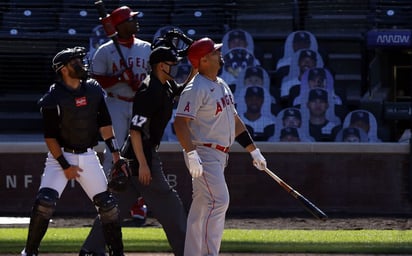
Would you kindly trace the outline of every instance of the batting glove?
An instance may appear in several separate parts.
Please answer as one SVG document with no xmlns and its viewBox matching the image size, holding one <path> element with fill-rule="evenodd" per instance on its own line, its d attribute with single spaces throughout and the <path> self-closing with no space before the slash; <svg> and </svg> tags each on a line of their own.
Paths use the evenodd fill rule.
<svg viewBox="0 0 412 256">
<path fill-rule="evenodd" d="M 203 172 L 203 169 L 202 162 L 196 150 L 193 150 L 187 153 L 188 161 L 188 165 L 189 171 L 192 177 L 195 178 L 202 176 Z"/>
<path fill-rule="evenodd" d="M 257 169 L 261 170 L 265 170 L 267 168 L 267 164 L 266 160 L 257 147 L 256 149 L 250 152 L 251 155 L 253 159 L 253 164 Z"/>
</svg>

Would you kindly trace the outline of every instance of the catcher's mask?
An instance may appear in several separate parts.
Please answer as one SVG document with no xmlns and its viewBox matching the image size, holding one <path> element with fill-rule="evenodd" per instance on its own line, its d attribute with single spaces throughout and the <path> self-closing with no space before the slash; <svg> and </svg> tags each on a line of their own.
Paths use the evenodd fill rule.
<svg viewBox="0 0 412 256">
<path fill-rule="evenodd" d="M 74 65 L 73 68 L 76 72 L 77 77 L 82 79 L 87 77 L 88 69 L 88 62 L 85 57 L 86 55 L 86 48 L 77 46 L 73 48 L 68 48 L 63 50 L 56 54 L 52 61 L 52 67 L 57 74 L 65 65 L 66 65 L 73 59 L 77 58 L 81 59 L 83 64 L 81 65 Z"/>
</svg>

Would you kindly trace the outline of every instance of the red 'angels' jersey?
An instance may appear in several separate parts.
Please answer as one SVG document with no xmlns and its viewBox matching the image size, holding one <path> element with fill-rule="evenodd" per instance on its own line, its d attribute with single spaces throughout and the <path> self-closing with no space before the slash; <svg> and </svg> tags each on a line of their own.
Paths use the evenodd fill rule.
<svg viewBox="0 0 412 256">
<path fill-rule="evenodd" d="M 94 75 L 113 76 L 117 74 L 120 75 L 126 66 L 121 59 L 112 41 L 108 41 L 97 49 L 92 59 L 91 70 Z M 120 44 L 120 48 L 127 62 L 127 67 L 131 67 L 135 76 L 135 80 L 142 82 L 148 74 L 150 69 L 149 58 L 151 52 L 150 43 L 137 38 L 135 38 L 133 45 L 129 48 Z M 120 81 L 113 86 L 105 89 L 108 92 L 126 97 L 133 97 L 135 93 L 132 89 L 126 82 Z"/>
</svg>

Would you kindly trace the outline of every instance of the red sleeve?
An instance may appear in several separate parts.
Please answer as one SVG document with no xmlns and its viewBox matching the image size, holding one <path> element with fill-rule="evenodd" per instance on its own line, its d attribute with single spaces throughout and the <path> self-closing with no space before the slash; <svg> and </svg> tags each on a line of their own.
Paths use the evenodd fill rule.
<svg viewBox="0 0 412 256">
<path fill-rule="evenodd" d="M 102 87 L 103 88 L 105 89 L 111 87 L 120 81 L 118 76 L 110 76 L 96 75 L 92 75 L 93 78 L 97 80 Z"/>
</svg>

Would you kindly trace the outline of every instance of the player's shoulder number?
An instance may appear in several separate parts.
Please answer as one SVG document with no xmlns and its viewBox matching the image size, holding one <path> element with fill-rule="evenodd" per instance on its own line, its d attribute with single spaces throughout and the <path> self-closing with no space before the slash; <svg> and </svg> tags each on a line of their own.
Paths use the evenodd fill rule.
<svg viewBox="0 0 412 256">
<path fill-rule="evenodd" d="M 147 121 L 147 117 L 146 117 L 139 115 L 134 115 L 131 121 L 133 125 L 133 126 L 142 127 L 145 122 Z"/>
</svg>

